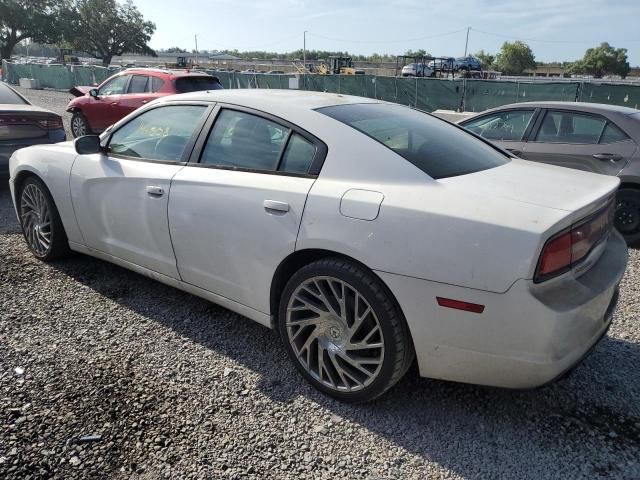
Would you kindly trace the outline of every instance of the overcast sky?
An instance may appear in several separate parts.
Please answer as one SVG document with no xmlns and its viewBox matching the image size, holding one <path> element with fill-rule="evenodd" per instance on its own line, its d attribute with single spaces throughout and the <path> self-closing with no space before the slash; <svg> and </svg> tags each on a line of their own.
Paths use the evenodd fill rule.
<svg viewBox="0 0 640 480">
<path fill-rule="evenodd" d="M 640 0 L 434 0 L 176 0 L 133 0 L 146 18 L 156 23 L 157 30 L 151 41 L 152 48 L 167 48 L 173 46 L 194 49 L 194 34 L 198 34 L 199 49 L 265 50 L 283 52 L 302 48 L 303 31 L 307 30 L 307 49 L 348 51 L 357 54 L 383 53 L 402 54 L 408 49 L 424 49 L 434 55 L 459 56 L 464 54 L 466 27 L 470 25 L 469 51 L 497 52 L 504 41 L 521 40 L 528 42 L 538 61 L 571 61 L 582 57 L 586 49 L 607 40 L 613 46 L 627 48 L 631 66 L 640 65 Z"/>
</svg>

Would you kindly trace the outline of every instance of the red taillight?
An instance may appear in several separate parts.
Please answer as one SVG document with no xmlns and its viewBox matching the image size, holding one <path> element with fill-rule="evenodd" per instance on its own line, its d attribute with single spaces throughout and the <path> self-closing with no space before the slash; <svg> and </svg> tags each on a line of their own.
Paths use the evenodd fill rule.
<svg viewBox="0 0 640 480">
<path fill-rule="evenodd" d="M 571 229 L 553 237 L 545 244 L 538 265 L 534 281 L 538 283 L 561 274 L 575 266 L 589 254 L 595 245 L 605 238 L 611 229 L 612 222 L 613 202 L 610 205 L 577 224 L 574 225 Z"/>
<path fill-rule="evenodd" d="M 57 118 L 49 118 L 51 119 L 42 120 L 38 120 L 38 125 L 46 129 L 58 129 L 63 127 L 61 119 Z"/>
</svg>

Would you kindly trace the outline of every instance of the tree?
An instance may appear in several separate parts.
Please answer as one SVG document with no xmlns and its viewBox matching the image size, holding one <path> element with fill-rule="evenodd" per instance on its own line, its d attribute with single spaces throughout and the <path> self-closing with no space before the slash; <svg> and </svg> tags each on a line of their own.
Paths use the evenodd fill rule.
<svg viewBox="0 0 640 480">
<path fill-rule="evenodd" d="M 520 75 L 527 69 L 532 69 L 536 67 L 535 57 L 530 47 L 525 43 L 521 41 L 516 41 L 512 43 L 508 42 L 504 42 L 499 53 L 496 55 L 495 64 L 498 70 L 508 75 Z"/>
<path fill-rule="evenodd" d="M 483 50 L 479 50 L 474 56 L 479 60 L 481 64 L 482 70 L 490 70 L 493 68 L 495 60 L 495 55 L 489 54 Z"/>
<path fill-rule="evenodd" d="M 408 57 L 429 57 L 432 55 L 423 49 L 419 49 L 415 51 L 414 51 L 410 49 L 406 51 L 404 55 Z"/>
<path fill-rule="evenodd" d="M 570 67 L 570 73 L 588 74 L 592 75 L 596 78 L 601 78 L 605 75 L 619 75 L 624 78 L 630 72 L 630 66 L 628 62 L 626 48 L 615 48 L 605 41 L 597 47 L 588 49 L 585 53 L 583 59 L 573 63 Z"/>
<path fill-rule="evenodd" d="M 10 58 L 14 48 L 22 40 L 29 39 L 38 43 L 54 43 L 61 39 L 64 32 L 64 25 L 72 11 L 71 5 L 66 0 L 0 0 L 0 55 L 2 59 Z"/>
<path fill-rule="evenodd" d="M 70 41 L 76 49 L 85 51 L 95 58 L 101 59 L 104 66 L 108 66 L 114 56 L 118 56 L 124 53 L 138 53 L 156 56 L 155 52 L 147 45 L 155 29 L 155 24 L 149 21 L 145 21 L 141 13 L 130 0 L 120 4 L 117 0 L 77 0 L 76 5 L 78 17 L 74 32 L 71 36 Z"/>
<path fill-rule="evenodd" d="M 165 50 L 164 49 L 164 53 L 187 53 L 187 50 L 180 47 L 171 47 Z"/>
</svg>

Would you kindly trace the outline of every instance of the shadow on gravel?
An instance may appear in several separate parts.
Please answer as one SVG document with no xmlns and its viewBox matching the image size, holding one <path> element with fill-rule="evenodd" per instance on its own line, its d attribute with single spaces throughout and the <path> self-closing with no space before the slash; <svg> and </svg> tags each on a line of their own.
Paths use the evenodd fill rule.
<svg viewBox="0 0 640 480">
<path fill-rule="evenodd" d="M 562 464 L 577 476 L 622 475 L 627 478 L 638 478 L 640 471 L 636 461 L 640 444 L 640 418 L 633 416 L 640 396 L 640 344 L 606 337 L 578 369 L 565 379 L 543 388 L 531 391 L 513 391 L 422 379 L 412 369 L 399 384 L 377 401 L 369 404 L 349 405 L 332 400 L 307 385 L 289 362 L 275 333 L 222 308 L 113 265 L 84 256 L 77 256 L 53 265 L 56 269 L 125 307 L 245 366 L 261 376 L 258 388 L 274 402 L 291 402 L 301 395 L 342 417 L 429 461 L 434 461 L 464 477 L 504 478 L 517 460 L 519 471 L 530 471 L 533 478 L 549 477 Z M 558 463 L 548 471 L 550 460 Z M 401 457 L 396 461 L 402 464 L 405 460 Z"/>
</svg>

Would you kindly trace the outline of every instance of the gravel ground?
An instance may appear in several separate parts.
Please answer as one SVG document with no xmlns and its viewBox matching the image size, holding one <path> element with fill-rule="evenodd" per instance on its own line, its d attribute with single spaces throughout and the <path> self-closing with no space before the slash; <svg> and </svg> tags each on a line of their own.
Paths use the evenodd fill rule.
<svg viewBox="0 0 640 480">
<path fill-rule="evenodd" d="M 207 478 L 474 479 L 640 478 L 640 250 L 630 250 L 630 264 L 621 289 L 621 299 L 610 334 L 569 377 L 535 391 L 512 391 L 421 379 L 412 371 L 394 388 L 375 403 L 353 406 L 331 400 L 304 383 L 287 359 L 275 333 L 229 311 L 110 264 L 80 255 L 50 264 L 39 262 L 28 253 L 10 204 L 9 192 L 3 179 L 0 189 L 0 479 L 50 478 L 197 479 Z M 35 103 L 62 112 L 68 95 L 57 92 L 25 92 Z"/>
</svg>

